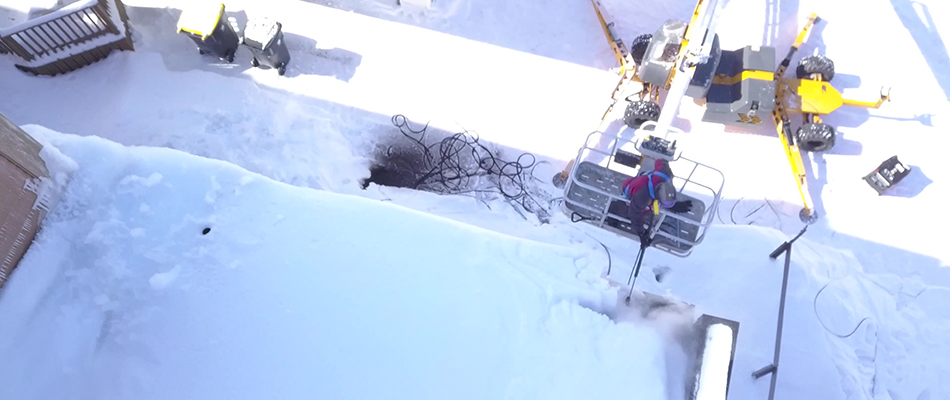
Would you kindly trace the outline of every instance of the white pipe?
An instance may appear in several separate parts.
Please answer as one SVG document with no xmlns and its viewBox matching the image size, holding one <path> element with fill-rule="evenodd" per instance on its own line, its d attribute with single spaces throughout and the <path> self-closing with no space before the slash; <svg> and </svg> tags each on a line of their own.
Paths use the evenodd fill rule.
<svg viewBox="0 0 950 400">
<path fill-rule="evenodd" d="M 733 332 L 731 328 L 723 324 L 709 325 L 706 335 L 705 349 L 702 355 L 701 366 L 695 396 L 695 400 L 726 400 L 728 380 L 729 365 L 732 358 Z"/>
</svg>

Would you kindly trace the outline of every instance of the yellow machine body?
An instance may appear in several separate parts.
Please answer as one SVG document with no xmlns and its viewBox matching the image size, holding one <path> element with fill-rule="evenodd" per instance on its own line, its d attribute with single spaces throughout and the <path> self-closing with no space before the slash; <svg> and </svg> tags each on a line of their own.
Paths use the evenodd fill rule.
<svg viewBox="0 0 950 400">
<path fill-rule="evenodd" d="M 864 101 L 845 99 L 840 92 L 828 82 L 808 79 L 783 79 L 779 83 L 789 96 L 785 99 L 788 112 L 826 115 L 831 113 L 843 106 L 847 106 L 863 108 L 879 108 L 888 98 L 887 94 L 874 101 Z"/>
</svg>

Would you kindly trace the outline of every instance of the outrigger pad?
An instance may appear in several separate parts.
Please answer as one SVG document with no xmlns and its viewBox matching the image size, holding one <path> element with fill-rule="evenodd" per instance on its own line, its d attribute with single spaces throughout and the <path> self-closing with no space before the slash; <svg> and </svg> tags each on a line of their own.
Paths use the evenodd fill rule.
<svg viewBox="0 0 950 400">
<path fill-rule="evenodd" d="M 884 161 L 873 171 L 863 178 L 879 195 L 906 177 L 911 171 L 911 169 L 899 161 L 896 155 Z"/>
</svg>

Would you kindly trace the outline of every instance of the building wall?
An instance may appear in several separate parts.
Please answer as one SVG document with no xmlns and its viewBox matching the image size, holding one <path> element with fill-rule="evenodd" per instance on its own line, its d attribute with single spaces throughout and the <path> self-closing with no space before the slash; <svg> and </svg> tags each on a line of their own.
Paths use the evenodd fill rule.
<svg viewBox="0 0 950 400">
<path fill-rule="evenodd" d="M 0 113 L 0 289 L 7 280 L 31 244 L 39 228 L 40 222 L 45 216 L 45 211 L 35 206 L 37 201 L 37 194 L 26 184 L 48 175 L 48 170 L 39 155 L 42 146 Z"/>
<path fill-rule="evenodd" d="M 5 157 L 0 157 L 0 289 L 19 261 L 24 255 L 38 230 L 39 222 L 43 216 L 42 210 L 32 208 L 38 196 L 31 191 L 23 189 L 25 182 L 32 177 Z"/>
</svg>

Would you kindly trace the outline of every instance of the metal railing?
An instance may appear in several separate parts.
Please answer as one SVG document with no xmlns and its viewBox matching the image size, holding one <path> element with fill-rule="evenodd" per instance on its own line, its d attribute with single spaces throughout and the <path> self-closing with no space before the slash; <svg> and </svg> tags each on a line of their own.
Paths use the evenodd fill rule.
<svg viewBox="0 0 950 400">
<path fill-rule="evenodd" d="M 75 3 L 46 15 L 35 18 L 16 26 L 17 31 L 6 33 L 0 37 L 0 41 L 5 47 L 24 60 L 29 61 L 65 50 L 72 46 L 104 35 L 108 33 L 118 34 L 119 31 L 110 14 L 108 0 L 92 0 L 84 2 Z"/>
<path fill-rule="evenodd" d="M 752 376 L 756 379 L 771 373 L 770 389 L 768 399 L 773 400 L 775 392 L 781 349 L 781 345 L 784 321 L 784 314 L 790 265 L 791 258 L 792 244 L 802 236 L 807 231 L 807 224 L 795 237 L 790 240 L 783 243 L 771 253 L 769 257 L 774 260 L 784 252 L 785 254 L 784 269 L 778 314 L 773 360 L 771 364 L 753 372 Z"/>
<path fill-rule="evenodd" d="M 683 157 L 679 152 L 671 162 L 682 161 L 693 163 L 689 176 L 685 179 L 674 175 L 674 181 L 681 181 L 679 188 L 680 193 L 689 185 L 693 185 L 712 197 L 712 201 L 706 208 L 699 222 L 682 215 L 661 210 L 658 221 L 654 225 L 654 234 L 665 238 L 676 244 L 689 246 L 689 250 L 684 252 L 668 249 L 670 253 L 682 257 L 688 256 L 694 247 L 703 241 L 707 229 L 714 219 L 715 213 L 720 201 L 725 179 L 722 172 L 708 165 Z M 576 176 L 578 169 L 588 154 L 596 153 L 607 158 L 607 164 L 605 168 L 609 169 L 612 162 L 611 158 L 620 146 L 622 138 L 618 135 L 610 135 L 597 131 L 589 134 L 584 144 L 578 152 L 577 161 L 572 168 L 565 188 L 575 185 L 592 192 L 605 196 L 609 199 L 601 210 L 583 203 L 574 201 L 565 196 L 565 202 L 577 207 L 585 209 L 597 215 L 596 225 L 602 228 L 605 224 L 610 203 L 615 200 L 627 201 L 621 193 L 610 193 L 598 188 L 579 181 Z M 698 230 L 696 240 L 689 240 L 661 231 L 659 227 L 667 217 L 688 225 L 696 226 Z M 718 174 L 719 181 L 710 185 L 698 182 L 693 179 L 694 174 L 699 167 Z M 590 146 L 591 138 L 595 135 L 611 139 L 607 149 L 603 150 Z"/>
<path fill-rule="evenodd" d="M 125 31 L 125 37 L 100 45 L 108 50 L 119 48 L 124 49 L 131 49 L 131 41 L 128 34 L 126 27 L 127 18 L 124 7 L 120 0 L 88 0 L 75 3 L 4 30 L 0 30 L 0 53 L 11 53 L 24 61 L 25 65 L 16 64 L 23 69 L 30 69 L 46 64 L 45 59 L 49 59 L 50 63 L 61 61 L 65 64 L 54 69 L 63 72 L 81 67 L 102 58 L 102 54 L 90 55 L 82 55 L 83 51 L 89 52 L 91 49 L 77 48 L 80 44 L 91 41 L 109 34 L 118 35 Z M 128 42 L 121 45 L 116 45 L 120 41 Z"/>
</svg>

